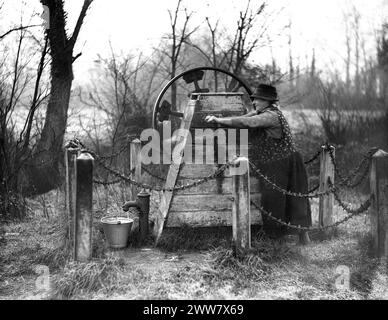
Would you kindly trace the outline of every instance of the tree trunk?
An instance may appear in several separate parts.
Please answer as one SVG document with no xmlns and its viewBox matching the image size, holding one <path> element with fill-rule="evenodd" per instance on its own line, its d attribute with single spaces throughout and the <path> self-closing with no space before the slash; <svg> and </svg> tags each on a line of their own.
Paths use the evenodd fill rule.
<svg viewBox="0 0 388 320">
<path fill-rule="evenodd" d="M 62 146 L 67 125 L 67 116 L 70 98 L 73 75 L 72 65 L 75 59 L 73 57 L 73 50 L 83 22 L 84 18 L 92 0 L 85 0 L 82 8 L 72 36 L 68 38 L 66 32 L 66 14 L 64 10 L 64 0 L 41 0 L 41 3 L 49 8 L 49 26 L 47 32 L 49 40 L 52 60 L 51 69 L 51 88 L 44 126 L 41 135 L 31 159 L 25 166 L 21 172 L 19 185 L 23 194 L 27 196 L 41 194 L 49 191 L 59 186 L 61 181 L 60 168 L 63 158 Z"/>
<path fill-rule="evenodd" d="M 28 168 L 25 172 L 27 175 L 27 185 L 23 182 L 23 194 L 27 195 L 40 194 L 45 193 L 59 186 L 61 179 L 59 167 L 63 157 L 62 147 L 67 124 L 67 115 L 70 97 L 72 82 L 72 78 L 68 77 L 62 77 L 58 76 L 52 78 L 51 85 L 52 85 L 50 102 L 47 107 L 45 123 L 42 132 L 41 137 L 37 145 L 36 151 L 32 158 L 32 162 L 28 164 Z"/>
</svg>

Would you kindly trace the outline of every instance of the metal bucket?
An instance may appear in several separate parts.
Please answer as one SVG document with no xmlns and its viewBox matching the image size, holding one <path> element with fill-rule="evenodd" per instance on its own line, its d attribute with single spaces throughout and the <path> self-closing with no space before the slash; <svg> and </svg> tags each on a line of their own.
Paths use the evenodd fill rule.
<svg viewBox="0 0 388 320">
<path fill-rule="evenodd" d="M 103 226 L 104 233 L 108 243 L 111 248 L 124 248 L 127 246 L 128 238 L 134 220 L 129 218 L 123 217 L 107 217 L 100 219 Z"/>
</svg>

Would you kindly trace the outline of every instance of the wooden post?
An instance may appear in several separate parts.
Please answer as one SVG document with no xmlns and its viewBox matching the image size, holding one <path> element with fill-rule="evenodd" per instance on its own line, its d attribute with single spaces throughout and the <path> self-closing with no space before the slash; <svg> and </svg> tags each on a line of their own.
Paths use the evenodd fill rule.
<svg viewBox="0 0 388 320">
<path fill-rule="evenodd" d="M 375 256 L 388 258 L 388 154 L 382 150 L 378 150 L 373 156 L 370 176 L 371 200 L 371 213 L 370 217 L 371 225 L 371 230 L 373 241 L 373 252 Z"/>
<path fill-rule="evenodd" d="M 76 186 L 76 204 L 75 227 L 75 241 L 74 260 L 84 262 L 89 261 L 92 256 L 92 233 L 93 211 L 93 174 L 94 158 L 88 153 L 83 153 L 76 159 L 76 175 L 77 179 Z"/>
<path fill-rule="evenodd" d="M 328 191 L 330 189 L 329 178 L 333 185 L 334 183 L 334 165 L 330 156 L 330 149 L 332 149 L 333 156 L 335 157 L 335 148 L 332 146 L 325 146 L 322 146 L 323 150 L 320 159 L 320 184 L 319 191 L 322 192 Z M 333 224 L 333 217 L 334 195 L 331 193 L 327 195 L 323 195 L 319 197 L 319 225 L 323 227 Z"/>
<path fill-rule="evenodd" d="M 74 231 L 75 203 L 76 199 L 75 195 L 76 187 L 76 159 L 79 153 L 79 149 L 73 148 L 65 148 L 65 159 L 66 181 L 66 186 L 65 190 L 66 198 L 67 226 L 68 230 L 67 231 L 67 239 L 69 242 L 72 251 L 74 247 Z"/>
<path fill-rule="evenodd" d="M 130 165 L 131 179 L 137 181 L 137 182 L 141 182 L 141 147 L 142 147 L 140 139 L 136 139 L 131 142 L 130 143 Z M 140 191 L 138 187 L 132 184 L 131 187 L 131 200 L 136 200 L 138 192 Z"/>
<path fill-rule="evenodd" d="M 234 254 L 238 256 L 243 255 L 251 248 L 251 228 L 250 205 L 250 194 L 249 171 L 249 163 L 247 158 L 240 157 L 236 159 L 230 169 L 230 172 L 232 176 L 232 191 L 233 195 L 232 214 L 233 240 Z"/>
</svg>

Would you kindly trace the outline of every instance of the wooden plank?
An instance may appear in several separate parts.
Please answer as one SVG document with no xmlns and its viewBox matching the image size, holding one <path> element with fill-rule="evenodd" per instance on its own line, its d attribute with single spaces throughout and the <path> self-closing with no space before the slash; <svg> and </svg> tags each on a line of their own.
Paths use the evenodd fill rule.
<svg viewBox="0 0 388 320">
<path fill-rule="evenodd" d="M 200 185 L 187 189 L 176 191 L 175 195 L 180 194 L 232 194 L 232 180 L 231 176 L 226 178 L 219 178 L 212 180 L 210 180 Z M 254 177 L 250 177 L 250 187 L 251 193 L 260 193 L 260 183 L 258 179 Z M 198 179 L 186 179 L 178 178 L 178 184 L 184 185 L 193 183 Z"/>
<path fill-rule="evenodd" d="M 213 147 L 213 140 L 209 148 L 215 153 L 214 160 L 215 161 L 209 164 L 211 166 L 221 165 L 234 159 L 236 154 L 240 154 L 240 145 L 234 146 L 234 147 L 219 143 L 217 147 Z M 186 145 L 185 150 L 191 150 L 191 154 L 189 151 L 184 157 L 184 166 L 189 165 L 196 165 L 201 166 L 206 163 L 206 144 L 204 140 L 202 147 L 194 144 L 190 144 Z M 168 163 L 162 164 L 153 164 L 143 165 L 144 168 L 148 169 L 157 174 L 161 176 L 166 177 L 169 170 L 170 164 Z M 226 156 L 222 159 L 220 154 L 224 152 Z M 202 161 L 200 163 L 196 163 L 196 157 Z M 245 145 L 241 147 L 243 148 L 247 149 Z M 217 158 L 216 153 L 219 153 L 218 157 Z M 171 161 L 171 156 L 170 159 L 165 161 Z M 217 161 L 218 158 L 221 161 Z"/>
<path fill-rule="evenodd" d="M 179 211 L 213 211 L 232 210 L 233 197 L 232 194 L 204 194 L 202 195 L 174 195 L 170 208 L 170 212 Z M 261 193 L 253 193 L 251 195 L 252 201 L 259 202 L 261 198 Z"/>
<path fill-rule="evenodd" d="M 224 126 L 214 123 L 207 123 L 205 120 L 206 116 L 210 115 L 214 115 L 218 117 L 229 117 L 240 116 L 244 113 L 242 111 L 238 111 L 220 110 L 215 111 L 211 110 L 212 111 L 204 111 L 196 112 L 193 118 L 192 127 L 195 128 L 215 128 L 213 129 L 220 128 L 229 128 L 225 126 Z"/>
<path fill-rule="evenodd" d="M 165 219 L 167 218 L 173 194 L 170 190 L 163 193 L 159 209 L 156 213 L 156 217 L 154 227 L 155 244 L 157 245 L 163 230 Z M 185 111 L 184 116 L 181 123 L 181 130 L 179 130 L 177 144 L 174 148 L 173 155 L 175 154 L 175 152 L 185 146 L 188 136 L 195 108 L 198 104 L 198 100 L 190 100 Z M 168 173 L 165 188 L 171 188 L 175 187 L 176 182 L 179 172 L 180 168 L 183 158 L 183 152 L 179 152 L 176 158 L 173 156 L 173 161 L 171 165 Z"/>
<path fill-rule="evenodd" d="M 388 258 L 388 153 L 381 150 L 378 150 L 373 157 L 370 176 L 370 184 L 372 199 L 370 216 L 371 226 L 371 232 L 373 241 L 372 246 L 373 254 L 377 257 L 383 257 Z"/>
<path fill-rule="evenodd" d="M 242 93 L 225 94 L 221 94 L 199 95 L 200 104 L 201 108 L 196 110 L 196 113 L 202 111 L 212 111 L 217 113 L 225 111 L 226 112 L 237 111 L 241 113 L 246 113 L 246 108 L 242 100 Z"/>
<path fill-rule="evenodd" d="M 184 164 L 181 169 L 179 176 L 182 178 L 193 179 L 207 177 L 211 175 L 217 171 L 217 169 L 222 165 L 210 164 Z M 230 172 L 229 174 L 229 169 L 226 169 L 221 175 L 220 173 L 220 177 L 231 177 Z"/>
<path fill-rule="evenodd" d="M 214 124 L 210 124 L 205 122 L 205 117 L 210 114 L 218 116 L 223 117 L 237 116 L 246 113 L 246 108 L 242 100 L 242 94 L 230 94 L 232 95 L 219 94 L 217 95 L 211 94 L 209 95 L 198 95 L 200 102 L 195 112 L 192 123 L 192 127 L 199 128 L 216 128 L 221 126 Z"/>
<path fill-rule="evenodd" d="M 186 146 L 184 160 L 185 164 L 195 164 L 199 165 L 206 164 L 211 164 L 215 165 L 220 164 L 224 164 L 234 159 L 236 155 L 242 153 L 244 149 L 247 157 L 248 147 L 245 145 L 239 146 L 239 139 L 237 142 L 237 146 L 233 141 L 233 144 L 229 145 L 226 143 L 219 143 L 223 138 L 215 136 L 217 137 L 210 137 L 207 142 L 205 137 L 202 141 L 198 141 L 201 137 L 196 137 L 198 143 L 191 144 Z"/>
<path fill-rule="evenodd" d="M 203 227 L 226 226 L 232 226 L 232 210 L 225 210 L 223 211 L 188 211 L 170 212 L 166 223 L 166 227 L 180 227 L 187 226 L 194 227 Z M 262 225 L 262 216 L 258 210 L 251 206 L 251 225 Z"/>
<path fill-rule="evenodd" d="M 248 159 L 242 157 L 235 160 L 230 171 L 233 175 L 232 184 L 233 193 L 232 214 L 233 240 L 234 254 L 238 256 L 246 254 L 251 248 L 251 223 L 250 200 L 249 165 Z"/>
</svg>

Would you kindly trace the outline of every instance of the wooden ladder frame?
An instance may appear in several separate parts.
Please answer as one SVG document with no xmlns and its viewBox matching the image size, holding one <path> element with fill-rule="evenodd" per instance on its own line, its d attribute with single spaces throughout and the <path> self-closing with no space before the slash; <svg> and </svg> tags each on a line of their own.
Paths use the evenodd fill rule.
<svg viewBox="0 0 388 320">
<path fill-rule="evenodd" d="M 175 187 L 184 155 L 184 151 L 189 133 L 195 110 L 200 100 L 189 100 L 184 116 L 181 123 L 180 130 L 178 130 L 177 139 L 177 143 L 174 148 L 173 155 L 177 155 L 176 154 L 175 150 L 180 150 L 179 154 L 175 157 L 173 157 L 166 180 L 165 189 L 171 189 Z M 167 190 L 163 192 L 159 208 L 156 213 L 156 217 L 153 231 L 155 239 L 155 245 L 157 245 L 162 234 L 165 222 L 167 218 L 171 203 L 173 195 L 173 191 Z"/>
</svg>

